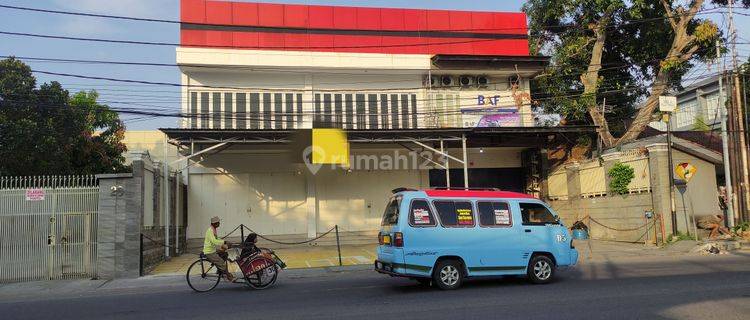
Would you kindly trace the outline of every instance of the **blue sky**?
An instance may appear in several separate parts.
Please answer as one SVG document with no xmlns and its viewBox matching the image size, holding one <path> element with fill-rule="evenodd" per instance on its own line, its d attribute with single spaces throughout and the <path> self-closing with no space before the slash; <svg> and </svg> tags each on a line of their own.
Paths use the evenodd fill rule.
<svg viewBox="0 0 750 320">
<path fill-rule="evenodd" d="M 0 9 L 0 31 L 36 33 L 85 37 L 94 37 L 129 40 L 171 42 L 179 42 L 179 28 L 175 24 L 132 22 L 98 18 L 78 17 Z M 96 43 L 64 40 L 41 39 L 4 35 L 0 35 L 0 55 L 9 56 L 96 60 L 107 60 L 170 63 L 175 61 L 175 47 Z M 137 108 L 144 104 L 150 109 L 156 106 L 175 112 L 179 111 L 179 89 L 174 87 L 129 84 L 36 74 L 39 83 L 56 80 L 72 91 L 95 89 L 100 93 L 102 102 L 117 107 Z M 35 7 L 40 8 L 177 20 L 179 16 L 179 0 L 0 0 L 0 4 Z M 523 1 L 476 0 L 471 1 L 439 0 L 291 0 L 266 0 L 262 2 L 417 8 L 426 8 L 495 11 L 519 11 Z M 38 62 L 27 62 L 36 70 L 107 77 L 179 83 L 179 71 L 174 67 L 149 67 Z M 172 118 L 144 119 L 123 115 L 129 130 L 140 130 L 177 126 L 177 119 Z M 742 42 L 750 42 L 750 17 L 737 15 L 736 20 Z M 740 46 L 740 55 L 747 58 L 749 46 Z M 713 20 L 721 22 L 721 16 L 716 15 Z"/>
</svg>

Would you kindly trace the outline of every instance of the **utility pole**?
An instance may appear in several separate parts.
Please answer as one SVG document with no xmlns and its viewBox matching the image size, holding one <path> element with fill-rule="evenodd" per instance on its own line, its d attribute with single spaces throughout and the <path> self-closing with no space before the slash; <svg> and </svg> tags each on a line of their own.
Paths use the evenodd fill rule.
<svg viewBox="0 0 750 320">
<path fill-rule="evenodd" d="M 671 119 L 671 112 L 666 114 L 667 116 L 667 145 L 668 163 L 670 198 L 670 219 L 671 217 L 672 234 L 676 235 L 678 231 L 677 224 L 677 218 L 676 213 L 674 176 L 674 169 L 672 152 L 671 131 L 672 124 Z M 688 227 L 686 224 L 686 228 Z"/>
<path fill-rule="evenodd" d="M 729 30 L 729 41 L 731 45 L 732 59 L 733 88 L 732 95 L 732 101 L 734 108 L 738 132 L 734 135 L 739 139 L 741 162 L 741 172 L 742 176 L 741 187 L 739 191 L 743 196 L 739 198 L 744 200 L 744 205 L 741 205 L 740 208 L 744 207 L 747 211 L 750 207 L 750 181 L 748 163 L 748 153 L 745 135 L 745 126 L 743 106 L 741 98 L 738 59 L 736 45 L 737 34 L 733 18 L 733 10 L 734 0 L 730 0 L 728 8 Z M 738 216 L 741 220 L 744 218 L 745 212 L 741 212 Z"/>
<path fill-rule="evenodd" d="M 721 113 L 720 117 L 721 123 L 722 148 L 723 154 L 723 162 L 725 177 L 725 186 L 727 194 L 727 216 L 726 220 L 729 227 L 734 227 L 734 218 L 733 195 L 731 174 L 729 158 L 729 150 L 727 128 L 727 118 L 726 101 L 723 90 L 723 86 L 724 68 L 722 64 L 719 80 L 719 105 L 718 107 Z M 718 39 L 716 42 L 716 48 L 717 60 L 721 56 L 720 43 Z"/>
</svg>

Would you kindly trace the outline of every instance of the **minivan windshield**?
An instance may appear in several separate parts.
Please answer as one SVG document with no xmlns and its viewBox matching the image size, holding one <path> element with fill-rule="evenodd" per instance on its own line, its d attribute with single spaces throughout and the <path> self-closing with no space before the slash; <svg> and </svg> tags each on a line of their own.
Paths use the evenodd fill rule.
<svg viewBox="0 0 750 320">
<path fill-rule="evenodd" d="M 401 197 L 392 197 L 385 209 L 381 226 L 389 226 L 397 224 L 399 216 L 399 208 L 401 200 Z"/>
</svg>

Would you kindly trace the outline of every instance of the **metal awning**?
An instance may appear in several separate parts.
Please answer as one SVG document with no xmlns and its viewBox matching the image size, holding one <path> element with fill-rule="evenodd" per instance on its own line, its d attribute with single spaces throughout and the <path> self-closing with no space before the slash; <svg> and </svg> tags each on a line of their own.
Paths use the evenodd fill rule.
<svg viewBox="0 0 750 320">
<path fill-rule="evenodd" d="M 532 147 L 544 145 L 557 139 L 568 139 L 575 140 L 576 136 L 583 134 L 596 134 L 596 126 L 562 126 L 560 127 L 503 127 L 481 128 L 445 128 L 423 129 L 390 129 L 368 130 L 345 130 L 350 142 L 354 144 L 365 143 L 393 143 L 417 141 L 424 143 L 441 141 L 458 144 L 464 134 L 467 138 L 470 147 L 508 146 L 514 147 L 525 146 Z M 185 147 L 194 144 L 204 146 L 227 142 L 234 144 L 287 144 L 291 142 L 292 136 L 301 130 L 274 130 L 220 129 L 163 128 L 159 129 L 166 134 L 170 143 L 179 147 Z"/>
</svg>

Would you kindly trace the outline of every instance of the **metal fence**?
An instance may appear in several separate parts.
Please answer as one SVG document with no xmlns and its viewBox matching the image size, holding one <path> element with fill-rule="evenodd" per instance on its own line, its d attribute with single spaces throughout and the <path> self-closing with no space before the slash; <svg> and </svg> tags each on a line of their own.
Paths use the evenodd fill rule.
<svg viewBox="0 0 750 320">
<path fill-rule="evenodd" d="M 94 176 L 46 176 L 44 177 L 0 177 L 0 282 L 13 282 L 52 279 L 61 279 L 96 276 L 96 237 L 99 188 Z"/>
</svg>

